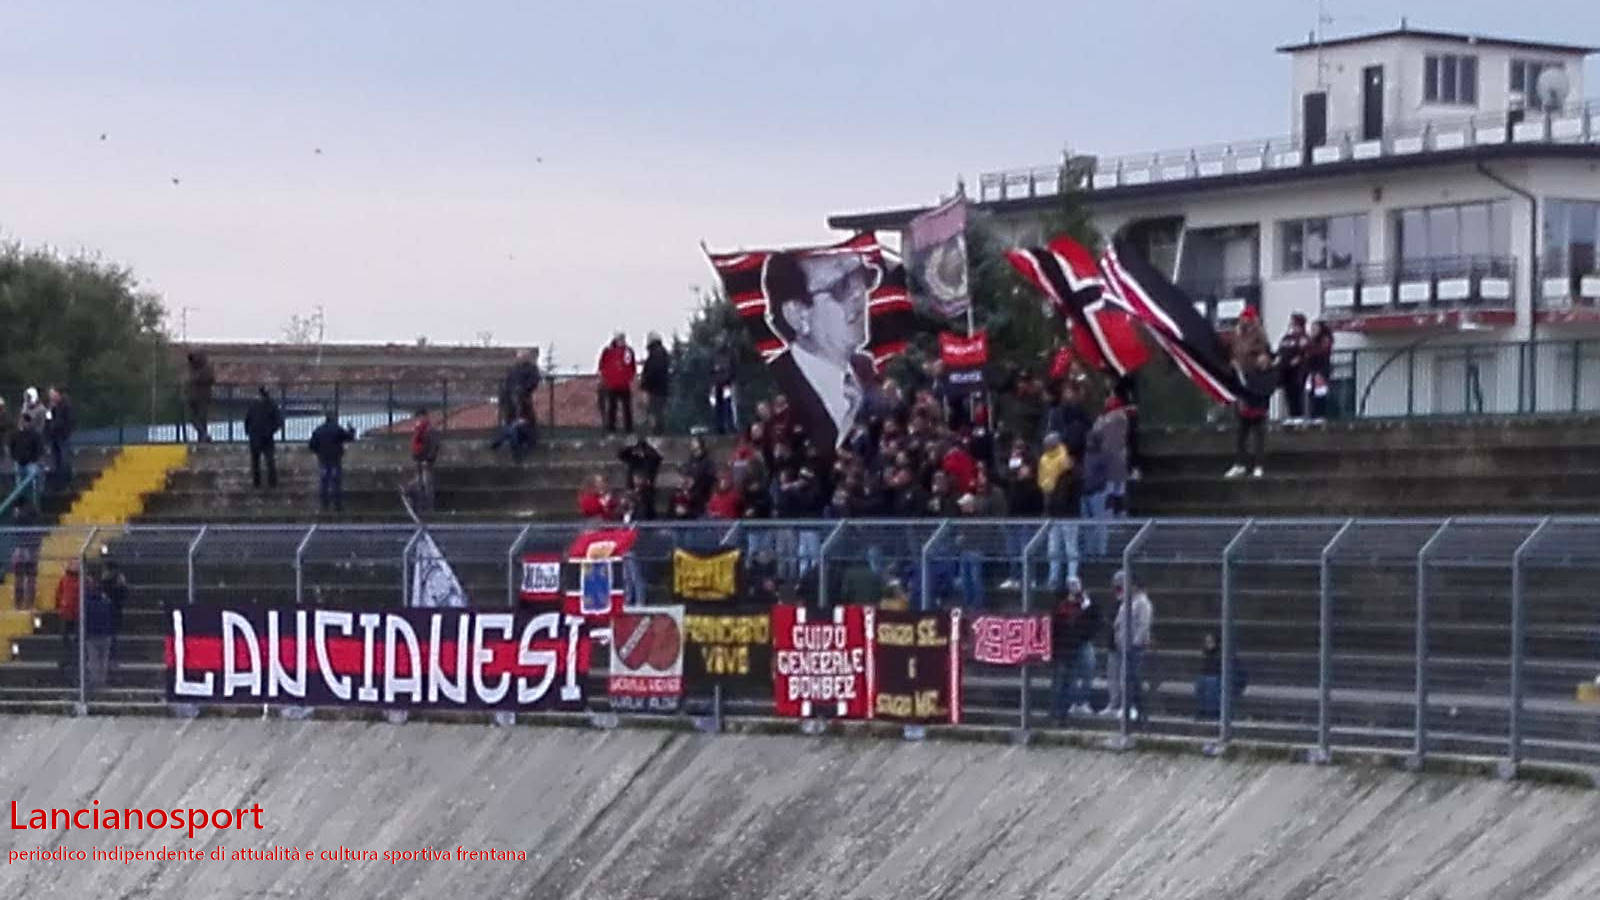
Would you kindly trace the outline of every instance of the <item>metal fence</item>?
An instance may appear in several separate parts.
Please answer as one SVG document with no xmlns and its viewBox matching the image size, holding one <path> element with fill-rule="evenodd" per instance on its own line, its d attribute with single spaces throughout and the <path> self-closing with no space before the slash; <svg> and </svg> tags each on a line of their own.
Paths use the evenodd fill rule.
<svg viewBox="0 0 1600 900">
<path fill-rule="evenodd" d="M 1318 760 L 1355 748 L 1395 751 L 1420 765 L 1430 754 L 1498 758 L 1510 772 L 1524 760 L 1600 765 L 1600 705 L 1590 704 L 1600 666 L 1600 621 L 1593 598 L 1600 571 L 1600 518 L 1421 519 L 703 521 L 641 524 L 628 574 L 630 602 L 670 603 L 674 550 L 739 549 L 745 596 L 828 605 L 908 597 L 912 607 L 1021 612 L 1053 610 L 1073 576 L 1104 606 L 1106 627 L 1094 644 L 1093 707 L 1103 708 L 1120 679 L 1141 702 L 1090 714 L 1063 709 L 1056 691 L 1074 656 L 1057 650 L 1055 669 L 966 666 L 966 723 L 1029 730 L 1060 727 L 1097 731 L 1124 746 L 1145 734 L 1196 737 L 1218 748 L 1241 739 L 1302 748 Z M 411 566 L 426 535 L 444 554 L 474 608 L 516 606 L 523 552 L 562 550 L 590 525 L 578 524 L 233 526 L 18 529 L 0 531 L 0 554 L 11 561 L 0 606 L 34 610 L 34 631 L 12 638 L 8 662 L 0 663 L 0 702 L 161 704 L 169 608 L 179 604 L 294 605 L 376 609 L 406 604 Z M 1133 640 L 1131 617 L 1113 629 L 1118 571 L 1152 604 L 1153 626 L 1148 645 Z M 95 603 L 91 584 L 118 577 L 127 582 L 127 601 L 114 622 Z M 719 714 L 771 714 L 771 697 L 719 695 Z M 84 615 L 64 624 L 55 604 L 74 592 Z M 75 583 L 62 577 L 72 565 L 88 575 Z M 606 711 L 604 691 L 596 691 L 591 709 Z M 691 695 L 687 707 L 704 709 L 709 698 Z"/>
</svg>

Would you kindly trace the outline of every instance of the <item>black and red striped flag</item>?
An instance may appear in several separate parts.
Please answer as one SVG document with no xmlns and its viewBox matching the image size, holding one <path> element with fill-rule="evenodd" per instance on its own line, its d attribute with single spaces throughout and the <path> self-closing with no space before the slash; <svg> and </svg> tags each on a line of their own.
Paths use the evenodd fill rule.
<svg viewBox="0 0 1600 900">
<path fill-rule="evenodd" d="M 1210 322 L 1196 311 L 1193 299 L 1158 270 L 1124 236 L 1119 236 L 1101 259 L 1101 266 L 1110 289 L 1120 303 L 1136 316 L 1189 379 L 1216 402 L 1231 405 L 1243 400 L 1261 403 L 1266 400 L 1247 388 L 1232 365 L 1226 346 Z"/>
<path fill-rule="evenodd" d="M 1057 310 L 1072 326 L 1070 332 L 1076 354 L 1090 366 L 1120 378 L 1129 375 L 1147 362 L 1150 357 L 1128 312 L 1110 302 L 1106 283 L 1091 252 L 1075 240 L 1063 236 L 1052 239 L 1045 247 L 1008 250 L 1006 256 L 1018 273 L 1049 297 Z"/>
</svg>

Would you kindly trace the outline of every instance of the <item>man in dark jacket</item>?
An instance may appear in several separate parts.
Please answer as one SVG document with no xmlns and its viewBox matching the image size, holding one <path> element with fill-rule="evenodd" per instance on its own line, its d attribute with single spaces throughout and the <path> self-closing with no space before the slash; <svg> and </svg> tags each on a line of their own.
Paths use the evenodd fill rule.
<svg viewBox="0 0 1600 900">
<path fill-rule="evenodd" d="M 651 432 L 658 435 L 663 433 L 665 412 L 670 386 L 670 356 L 659 335 L 653 332 L 648 336 L 646 357 L 640 375 L 640 388 L 646 393 L 646 425 Z"/>
<path fill-rule="evenodd" d="M 1090 692 L 1095 674 L 1096 660 L 1094 645 L 1103 628 L 1103 610 L 1086 594 L 1079 578 L 1071 577 L 1066 581 L 1066 592 L 1052 615 L 1052 631 L 1055 665 L 1054 702 L 1053 713 L 1058 722 L 1070 715 L 1086 715 L 1090 713 Z"/>
<path fill-rule="evenodd" d="M 717 434 L 728 434 L 737 430 L 734 409 L 734 384 L 737 366 L 737 357 L 725 336 L 719 335 L 711 364 L 711 380 L 713 396 L 714 428 Z"/>
<path fill-rule="evenodd" d="M 538 366 L 538 347 L 518 351 L 515 361 L 505 376 L 502 392 L 505 402 L 502 412 L 502 424 L 507 426 L 507 435 L 502 440 L 511 440 L 515 452 L 517 437 L 510 432 L 522 423 L 526 433 L 524 437 L 525 443 L 530 447 L 537 444 L 537 425 L 535 393 L 542 379 Z"/>
<path fill-rule="evenodd" d="M 606 433 L 615 433 L 618 410 L 622 414 L 624 431 L 631 432 L 633 428 L 632 388 L 636 373 L 636 359 L 634 351 L 627 343 L 624 333 L 619 331 L 602 350 L 597 365 L 602 396 Z"/>
<path fill-rule="evenodd" d="M 1255 358 L 1253 368 L 1241 372 L 1248 394 L 1237 402 L 1236 462 L 1223 477 L 1234 478 L 1249 475 L 1258 478 L 1263 476 L 1262 460 L 1264 455 L 1268 403 L 1277 383 L 1278 375 L 1273 367 L 1271 354 L 1263 350 Z"/>
<path fill-rule="evenodd" d="M 44 451 L 43 441 L 37 428 L 33 426 L 28 416 L 24 416 L 21 427 L 11 433 L 8 442 L 8 448 L 15 467 L 16 481 L 19 485 L 27 478 L 34 477 L 32 492 L 36 506 L 40 487 L 38 480 L 41 459 Z"/>
<path fill-rule="evenodd" d="M 69 399 L 62 391 L 53 386 L 48 390 L 49 406 L 46 429 L 51 455 L 51 478 L 64 489 L 70 484 L 72 476 L 72 461 L 71 438 L 75 428 L 75 415 Z"/>
<path fill-rule="evenodd" d="M 342 511 L 342 462 L 345 444 L 356 439 L 354 432 L 338 423 L 335 413 L 329 411 L 324 422 L 313 431 L 307 446 L 318 458 L 320 468 L 319 499 L 321 508 L 324 512 L 331 508 L 336 511 Z"/>
<path fill-rule="evenodd" d="M 215 370 L 205 353 L 198 351 L 190 351 L 187 355 L 188 372 L 187 389 L 187 405 L 191 423 L 195 430 L 199 442 L 207 444 L 211 440 L 208 430 L 209 410 L 216 378 Z"/>
<path fill-rule="evenodd" d="M 650 484 L 654 486 L 663 457 L 647 437 L 640 435 L 634 443 L 623 447 L 617 452 L 617 458 L 626 466 L 629 484 L 637 477 L 643 475 Z"/>
<path fill-rule="evenodd" d="M 283 419 L 278 406 L 265 386 L 260 386 L 257 398 L 252 401 L 245 414 L 244 427 L 248 439 L 253 487 L 259 489 L 262 485 L 262 463 L 265 462 L 268 488 L 277 488 L 278 482 L 275 461 L 275 441 L 277 433 L 283 426 Z"/>
</svg>

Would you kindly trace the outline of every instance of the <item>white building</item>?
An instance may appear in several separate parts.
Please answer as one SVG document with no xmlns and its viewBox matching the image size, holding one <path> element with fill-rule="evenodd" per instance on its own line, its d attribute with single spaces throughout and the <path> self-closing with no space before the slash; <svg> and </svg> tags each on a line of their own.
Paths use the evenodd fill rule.
<svg viewBox="0 0 1600 900">
<path fill-rule="evenodd" d="M 1247 303 L 1258 307 L 1270 335 L 1281 334 L 1295 311 L 1328 322 L 1338 333 L 1337 383 L 1343 414 L 1378 415 L 1598 411 L 1600 403 L 1600 101 L 1583 101 L 1583 60 L 1594 48 L 1405 29 L 1280 47 L 1292 59 L 1291 133 L 1283 137 L 1095 160 L 1078 178 L 1098 228 L 1107 236 L 1132 221 L 1157 221 L 1148 251 L 1225 328 Z M 1065 166 L 983 174 L 977 199 L 1006 237 L 1021 245 L 1043 242 L 1039 215 L 1057 205 Z M 900 230 L 919 208 L 830 217 L 835 229 Z"/>
</svg>

